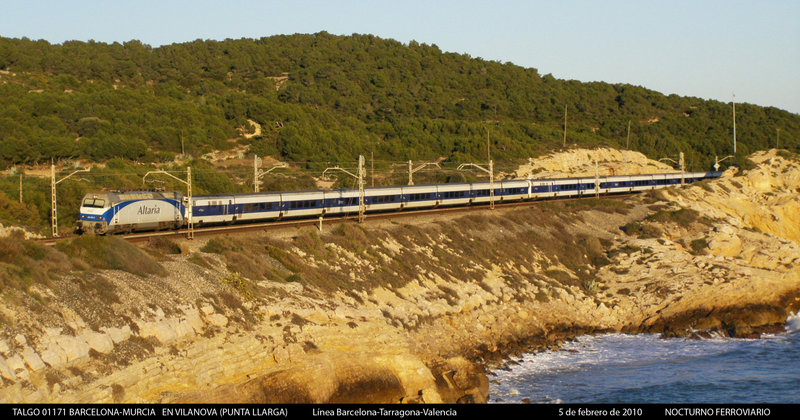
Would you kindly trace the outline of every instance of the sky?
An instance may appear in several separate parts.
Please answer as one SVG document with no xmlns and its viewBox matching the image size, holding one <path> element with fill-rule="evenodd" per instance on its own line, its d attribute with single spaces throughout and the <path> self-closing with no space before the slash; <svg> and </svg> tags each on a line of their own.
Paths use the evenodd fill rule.
<svg viewBox="0 0 800 420">
<path fill-rule="evenodd" d="M 413 41 L 434 45 L 445 51 L 532 68 L 560 79 L 633 84 L 668 94 L 770 106 L 800 114 L 800 0 L 691 0 L 638 1 L 610 0 L 488 1 L 472 0 L 326 0 L 222 0 L 137 0 L 133 1 L 91 0 L 54 1 L 34 0 L 1 0 L 0 5 L 0 37 L 43 39 L 55 44 L 70 40 L 108 42 L 123 42 L 135 39 L 155 47 L 199 39 L 258 38 L 281 34 L 328 32 L 336 35 L 369 34 L 406 43 Z"/>
</svg>

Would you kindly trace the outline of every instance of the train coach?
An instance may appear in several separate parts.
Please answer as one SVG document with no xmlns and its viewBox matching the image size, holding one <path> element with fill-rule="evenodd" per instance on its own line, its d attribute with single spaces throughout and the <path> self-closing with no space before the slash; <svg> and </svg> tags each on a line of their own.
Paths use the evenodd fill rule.
<svg viewBox="0 0 800 420">
<path fill-rule="evenodd" d="M 531 179 L 472 183 L 442 184 L 365 188 L 364 193 L 365 210 L 369 213 L 450 206 L 465 206 L 498 202 L 576 197 L 598 194 L 605 195 L 638 192 L 677 185 L 720 176 L 720 172 L 691 172 L 683 173 L 611 176 L 596 178 Z M 336 215 L 356 214 L 359 210 L 360 192 L 353 189 L 339 190 L 275 192 L 194 196 L 192 200 L 193 222 L 197 225 L 208 225 Z M 76 226 L 78 231 L 99 234 L 181 228 L 187 216 L 186 206 L 189 201 L 177 192 L 127 192 L 87 194 L 84 198 Z"/>
</svg>

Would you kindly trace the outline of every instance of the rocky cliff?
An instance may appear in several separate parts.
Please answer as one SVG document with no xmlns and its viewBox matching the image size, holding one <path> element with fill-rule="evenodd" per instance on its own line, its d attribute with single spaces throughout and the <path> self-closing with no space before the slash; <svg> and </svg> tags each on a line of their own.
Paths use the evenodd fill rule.
<svg viewBox="0 0 800 420">
<path fill-rule="evenodd" d="M 601 176 L 631 174 L 649 174 L 654 173 L 677 172 L 674 168 L 665 163 L 648 159 L 645 155 L 635 151 L 604 148 L 589 150 L 581 149 L 564 152 L 556 152 L 531 161 L 526 165 L 521 165 L 512 176 L 516 178 L 525 178 L 529 176 L 533 178 L 580 177 L 594 177 L 596 173 Z M 677 160 L 677 156 L 671 159 Z"/>
<path fill-rule="evenodd" d="M 474 212 L 459 216 L 431 216 L 369 221 L 365 225 L 346 224 L 237 236 L 153 242 L 135 252 L 138 264 L 99 268 L 85 262 L 88 248 L 29 249 L 73 267 L 22 285 L 5 284 L 0 309 L 2 336 L 0 343 L 0 402 L 482 402 L 489 398 L 485 368 L 512 354 L 553 345 L 578 334 L 608 331 L 646 332 L 701 336 L 711 330 L 735 336 L 755 336 L 766 329 L 781 329 L 787 314 L 800 307 L 800 248 L 797 237 L 800 178 L 800 164 L 773 151 L 753 156 L 759 168 L 697 185 L 649 193 L 627 200 L 593 199 L 564 202 L 542 202 L 530 207 Z M 142 272 L 146 260 L 156 268 Z"/>
</svg>

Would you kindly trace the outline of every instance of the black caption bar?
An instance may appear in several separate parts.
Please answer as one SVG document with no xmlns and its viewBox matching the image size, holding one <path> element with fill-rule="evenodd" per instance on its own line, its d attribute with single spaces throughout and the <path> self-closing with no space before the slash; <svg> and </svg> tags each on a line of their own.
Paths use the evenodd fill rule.
<svg viewBox="0 0 800 420">
<path fill-rule="evenodd" d="M 187 404 L 166 405 L 152 404 L 9 404 L 0 406 L 0 412 L 5 418 L 34 420 L 44 418 L 82 419 L 97 418 L 162 419 L 204 418 L 213 419 L 246 418 L 250 419 L 289 418 L 373 418 L 396 419 L 437 418 L 451 419 L 471 417 L 477 415 L 534 415 L 538 418 L 577 419 L 601 418 L 616 419 L 659 418 L 663 419 L 750 418 L 760 419 L 779 418 L 796 412 L 800 406 L 789 404 L 735 404 L 731 405 L 679 404 L 566 404 L 550 405 L 516 404 L 452 405 L 373 405 L 369 404 L 343 405 L 236 405 L 214 404 L 207 405 Z"/>
</svg>

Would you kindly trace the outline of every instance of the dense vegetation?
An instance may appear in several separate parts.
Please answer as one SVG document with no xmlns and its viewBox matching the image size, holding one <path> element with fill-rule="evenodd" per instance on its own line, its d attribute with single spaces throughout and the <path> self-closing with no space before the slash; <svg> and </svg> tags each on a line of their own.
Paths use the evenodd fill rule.
<svg viewBox="0 0 800 420">
<path fill-rule="evenodd" d="M 684 151 L 689 165 L 697 170 L 710 168 L 715 155 L 731 155 L 731 104 L 663 94 L 635 86 L 558 80 L 535 69 L 442 52 L 436 45 L 404 44 L 367 35 L 339 36 L 325 34 L 278 36 L 253 40 L 197 41 L 154 48 L 136 41 L 110 44 L 72 41 L 58 45 L 26 39 L 0 39 L 0 166 L 42 163 L 51 160 L 82 158 L 101 162 L 120 157 L 117 166 L 138 162 L 155 163 L 171 162 L 177 154 L 196 155 L 248 144 L 251 152 L 275 157 L 315 171 L 335 162 L 354 162 L 358 155 L 374 153 L 375 161 L 384 163 L 445 158 L 447 162 L 485 161 L 488 137 L 494 161 L 510 166 L 563 145 L 564 106 L 568 108 L 568 144 L 583 147 L 602 145 L 625 147 L 630 122 L 630 147 L 657 159 Z M 739 155 L 775 146 L 776 130 L 780 129 L 781 147 L 800 152 L 800 116 L 777 109 L 737 103 L 737 134 Z M 240 128 L 249 130 L 248 119 L 263 125 L 261 137 L 242 139 Z M 215 192 L 215 187 L 231 187 L 232 182 L 216 179 L 200 189 Z M 14 179 L 5 179 L 0 190 L 13 197 Z M 10 199 L 0 196 L 0 208 Z M 117 181 L 103 185 L 118 188 Z"/>
</svg>

